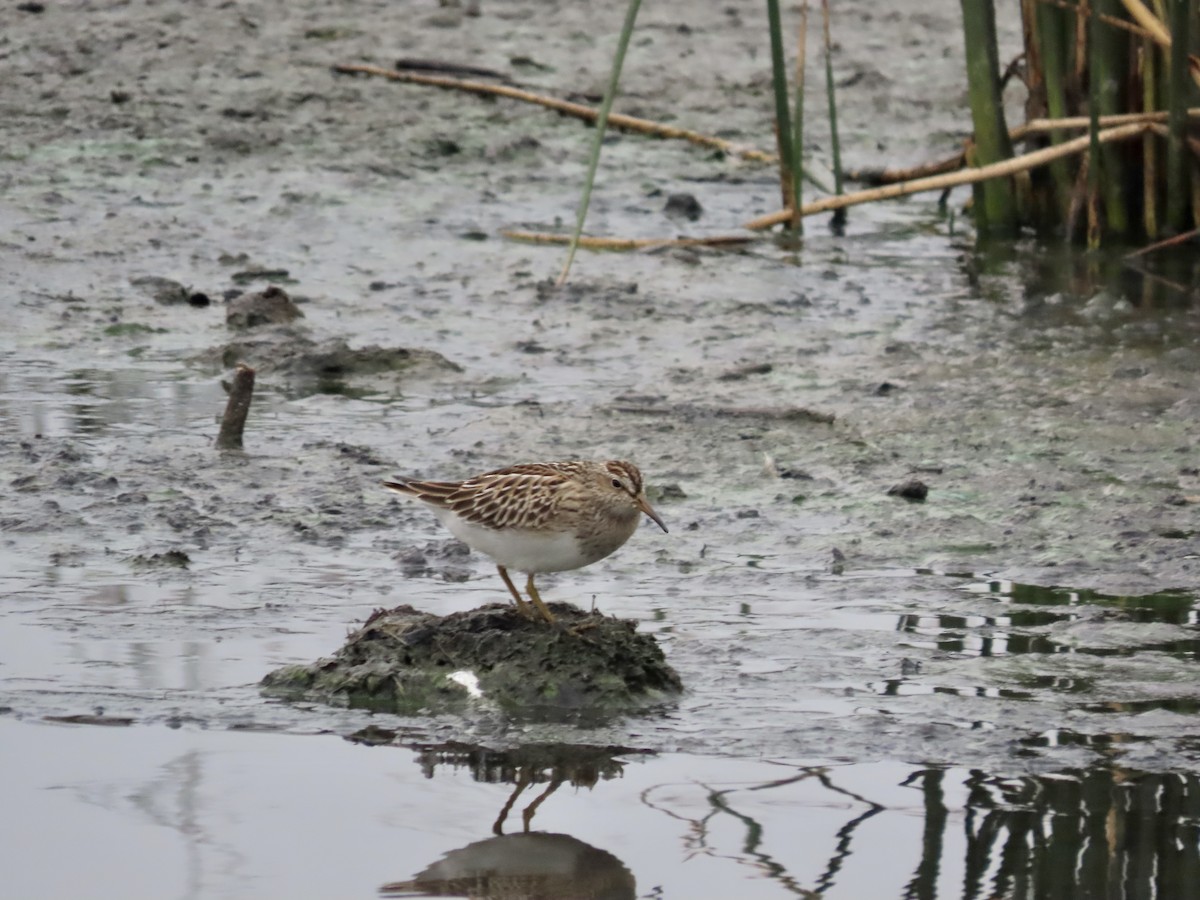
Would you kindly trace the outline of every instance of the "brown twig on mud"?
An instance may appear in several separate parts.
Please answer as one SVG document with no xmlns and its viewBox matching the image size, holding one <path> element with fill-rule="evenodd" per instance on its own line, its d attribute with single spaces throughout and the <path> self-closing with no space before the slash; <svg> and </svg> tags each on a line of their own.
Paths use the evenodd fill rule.
<svg viewBox="0 0 1200 900">
<path fill-rule="evenodd" d="M 592 107 L 563 100 L 504 85 L 469 80 L 396 71 L 368 64 L 334 64 L 333 71 L 343 74 L 366 74 L 400 82 L 458 90 L 485 96 L 499 96 L 535 104 L 594 123 L 599 111 Z M 607 121 L 610 126 L 667 139 L 680 139 L 744 159 L 773 164 L 776 160 L 775 155 L 719 138 L 635 117 L 612 113 Z"/>
<path fill-rule="evenodd" d="M 219 434 L 216 441 L 216 448 L 223 450 L 243 450 L 243 432 L 251 402 L 255 380 L 255 370 L 247 365 L 238 363 L 230 388 L 228 401 L 221 423 Z"/>
<path fill-rule="evenodd" d="M 633 238 L 583 237 L 579 239 L 578 245 L 589 249 L 618 251 L 654 249 L 661 247 L 684 247 L 703 246 L 716 247 L 742 245 L 759 240 L 755 235 L 719 235 L 708 237 L 667 239 L 663 238 Z M 514 240 L 532 243 L 565 245 L 570 242 L 572 236 L 554 233 L 513 230 L 501 231 L 502 236 Z"/>
<path fill-rule="evenodd" d="M 845 171 L 846 180 L 877 186 L 902 182 L 943 174 L 961 169 L 965 163 L 965 153 L 961 152 L 953 157 L 904 169 L 880 168 L 862 168 Z"/>
<path fill-rule="evenodd" d="M 800 213 L 805 216 L 879 200 L 892 199 L 916 193 L 943 189 L 1011 175 L 1038 167 L 1063 157 L 1087 151 L 1090 139 L 1087 135 L 1067 142 L 979 168 L 971 168 L 948 174 L 905 182 L 839 196 L 827 197 L 803 206 Z M 1136 123 L 1098 132 L 1097 139 L 1102 143 L 1129 139 L 1140 136 L 1153 126 L 1146 123 Z M 743 227 L 753 230 L 761 230 L 789 221 L 791 211 L 781 210 L 744 223 Z"/>
</svg>

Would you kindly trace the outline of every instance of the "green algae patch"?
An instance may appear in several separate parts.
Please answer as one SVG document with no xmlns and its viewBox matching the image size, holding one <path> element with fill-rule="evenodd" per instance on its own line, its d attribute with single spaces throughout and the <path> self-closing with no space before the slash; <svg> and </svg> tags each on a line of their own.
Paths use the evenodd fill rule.
<svg viewBox="0 0 1200 900">
<path fill-rule="evenodd" d="M 679 676 L 668 664 L 654 636 L 636 632 L 636 622 L 585 612 L 569 604 L 553 603 L 551 607 L 561 628 L 524 618 L 509 604 L 496 604 L 443 616 L 421 612 L 407 605 L 375 612 L 334 655 L 307 665 L 289 665 L 271 672 L 262 681 L 263 690 L 270 695 L 406 714 L 455 712 L 479 703 L 534 717 L 555 717 L 564 713 L 620 713 L 656 705 L 683 690 Z"/>
</svg>

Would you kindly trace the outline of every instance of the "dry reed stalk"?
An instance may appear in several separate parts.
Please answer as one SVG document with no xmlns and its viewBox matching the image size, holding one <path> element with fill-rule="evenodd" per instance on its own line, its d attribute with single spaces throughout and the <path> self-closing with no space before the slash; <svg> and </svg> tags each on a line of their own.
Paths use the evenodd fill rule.
<svg viewBox="0 0 1200 900">
<path fill-rule="evenodd" d="M 397 71 L 367 64 L 334 64 L 333 71 L 344 74 L 362 74 L 380 77 L 393 81 L 458 90 L 484 96 L 498 96 L 542 106 L 549 109 L 593 123 L 599 115 L 596 108 L 559 99 L 504 85 L 439 76 L 422 75 Z M 607 118 L 610 126 L 666 139 L 681 139 L 700 146 L 715 149 L 734 157 L 772 164 L 777 161 L 774 155 L 719 138 L 635 117 L 614 113 Z"/>
<path fill-rule="evenodd" d="M 1090 136 L 1083 136 L 1052 147 L 1046 148 L 976 169 L 967 169 L 956 172 L 833 197 L 827 197 L 804 206 L 801 213 L 806 216 L 849 206 L 975 183 L 994 178 L 1006 177 L 1088 150 Z M 1142 122 L 1099 131 L 1097 138 L 1101 143 L 1125 140 L 1142 135 L 1151 125 Z M 744 228 L 755 230 L 769 228 L 787 220 L 791 213 L 785 210 L 761 216 L 744 224 Z"/>
</svg>

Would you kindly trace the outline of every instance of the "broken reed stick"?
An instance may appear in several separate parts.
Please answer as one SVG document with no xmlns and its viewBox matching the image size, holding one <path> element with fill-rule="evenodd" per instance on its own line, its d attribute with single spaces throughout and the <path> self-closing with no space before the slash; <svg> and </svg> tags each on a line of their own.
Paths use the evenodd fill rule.
<svg viewBox="0 0 1200 900">
<path fill-rule="evenodd" d="M 579 247 L 597 250 L 614 250 L 619 251 L 641 249 L 654 249 L 660 247 L 727 246 L 751 243 L 759 239 L 751 235 L 726 235 L 709 237 L 668 239 L 658 238 L 614 238 L 581 236 L 578 242 Z M 562 234 L 516 230 L 503 230 L 500 235 L 513 240 L 541 244 L 568 244 L 572 236 Z"/>
<path fill-rule="evenodd" d="M 255 370 L 247 365 L 239 363 L 237 367 L 230 386 L 229 396 L 215 445 L 218 450 L 243 450 L 243 432 L 251 402 L 255 381 Z"/>
<path fill-rule="evenodd" d="M 441 76 L 423 75 L 393 70 L 367 64 L 334 64 L 333 71 L 344 74 L 366 74 L 401 82 L 459 90 L 486 96 L 500 96 L 537 105 L 593 123 L 598 115 L 598 110 L 592 107 L 559 99 L 504 85 Z M 771 154 L 715 137 L 684 129 L 677 128 L 648 120 L 611 112 L 607 125 L 666 139 L 680 139 L 744 159 L 774 164 L 776 158 Z"/>
<path fill-rule="evenodd" d="M 952 173 L 895 184 L 839 196 L 827 197 L 801 207 L 801 214 L 805 216 L 879 200 L 892 199 L 917 193 L 943 189 L 1011 175 L 1037 167 L 1063 157 L 1085 151 L 1089 147 L 1090 137 L 1084 136 L 1061 144 L 979 168 L 967 169 Z M 1144 123 L 1136 123 L 1098 132 L 1097 139 L 1102 143 L 1129 139 L 1141 135 L 1154 126 Z M 745 222 L 743 227 L 752 230 L 762 230 L 788 221 L 793 213 L 787 210 L 782 210 Z"/>
</svg>

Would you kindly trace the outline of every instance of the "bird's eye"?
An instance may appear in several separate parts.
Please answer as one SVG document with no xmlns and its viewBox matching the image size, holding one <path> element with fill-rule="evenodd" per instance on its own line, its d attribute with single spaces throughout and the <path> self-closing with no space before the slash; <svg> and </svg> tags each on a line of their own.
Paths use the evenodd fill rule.
<svg viewBox="0 0 1200 900">
<path fill-rule="evenodd" d="M 624 488 L 620 480 L 616 478 L 613 478 L 611 483 L 614 488 L 620 489 Z"/>
</svg>

